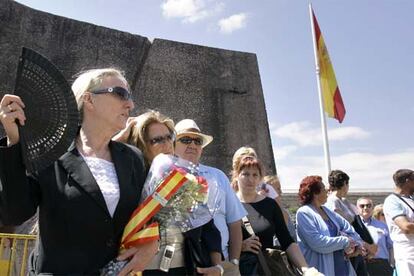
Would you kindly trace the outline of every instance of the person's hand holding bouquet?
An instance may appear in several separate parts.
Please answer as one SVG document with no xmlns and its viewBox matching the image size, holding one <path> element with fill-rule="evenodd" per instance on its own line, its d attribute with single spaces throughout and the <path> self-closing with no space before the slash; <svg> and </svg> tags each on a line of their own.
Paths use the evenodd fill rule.
<svg viewBox="0 0 414 276">
<path fill-rule="evenodd" d="M 143 201 L 134 212 L 124 231 L 121 243 L 121 254 L 117 260 L 112 261 L 102 269 L 101 275 L 114 275 L 128 271 L 141 271 L 146 267 L 141 264 L 148 264 L 156 253 L 153 241 L 159 241 L 159 233 L 173 225 L 177 227 L 184 232 L 203 225 L 211 220 L 217 208 L 218 192 L 217 183 L 209 183 L 202 177 L 198 176 L 198 167 L 190 162 L 171 155 L 160 154 L 153 161 L 144 186 L 142 195 Z M 138 255 L 144 255 L 141 263 Z M 154 251 L 154 255 L 147 253 Z M 129 263 L 126 261 L 131 258 Z"/>
</svg>

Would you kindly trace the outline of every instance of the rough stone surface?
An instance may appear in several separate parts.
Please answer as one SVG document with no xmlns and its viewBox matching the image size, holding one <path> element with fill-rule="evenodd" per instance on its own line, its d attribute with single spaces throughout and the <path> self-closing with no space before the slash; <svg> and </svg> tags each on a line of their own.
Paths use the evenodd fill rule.
<svg viewBox="0 0 414 276">
<path fill-rule="evenodd" d="M 203 132 L 213 135 L 214 139 L 213 143 L 206 147 L 203 156 L 203 162 L 222 168 L 227 173 L 230 169 L 232 155 L 237 148 L 244 145 L 250 145 L 257 149 L 260 156 L 273 172 L 274 170 L 272 149 L 269 135 L 267 119 L 256 56 L 252 54 L 206 47 L 164 40 L 155 39 L 150 50 L 136 89 L 142 93 L 138 94 L 138 102 L 144 106 L 154 108 L 174 118 L 176 122 L 185 118 L 192 118 L 198 123 Z"/>
<path fill-rule="evenodd" d="M 147 38 L 37 11 L 10 0 L 0 0 L 0 94 L 13 89 L 17 62 L 22 46 L 29 47 L 49 57 L 70 81 L 73 75 L 81 70 L 102 67 L 114 66 L 125 71 L 130 84 L 137 107 L 136 115 L 150 109 L 156 109 L 173 118 L 176 122 L 185 118 L 192 118 L 198 123 L 203 132 L 210 134 L 214 137 L 213 143 L 206 147 L 201 161 L 229 173 L 233 152 L 242 145 L 249 145 L 255 148 L 270 174 L 276 172 L 257 60 L 255 54 L 213 48 L 159 39 L 154 40 L 152 46 Z"/>
<path fill-rule="evenodd" d="M 18 59 L 20 55 L 22 46 L 28 47 L 35 50 L 45 56 L 55 64 L 69 81 L 73 80 L 73 76 L 80 71 L 95 68 L 114 66 L 125 71 L 127 77 L 131 84 L 135 85 L 145 60 L 145 56 L 151 45 L 147 38 L 62 17 L 35 10 L 10 0 L 0 0 L 0 92 L 13 90 Z"/>
</svg>

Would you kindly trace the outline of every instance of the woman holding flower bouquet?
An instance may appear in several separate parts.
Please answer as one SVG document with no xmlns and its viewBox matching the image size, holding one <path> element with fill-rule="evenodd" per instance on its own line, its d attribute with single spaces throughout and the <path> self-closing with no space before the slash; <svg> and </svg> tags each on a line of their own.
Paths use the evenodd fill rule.
<svg viewBox="0 0 414 276">
<path fill-rule="evenodd" d="M 257 275 L 257 269 L 255 272 L 254 264 L 258 262 L 257 254 L 267 248 L 274 248 L 273 237 L 276 236 L 280 243 L 282 250 L 286 251 L 289 258 L 297 267 L 307 270 L 307 264 L 299 248 L 290 235 L 286 226 L 281 209 L 275 201 L 258 193 L 256 189 L 262 181 L 264 175 L 262 166 L 260 161 L 250 156 L 246 156 L 241 159 L 234 172 L 236 176 L 237 189 L 237 195 L 248 213 L 248 218 L 255 234 L 253 237 L 243 228 L 243 234 L 242 253 L 240 261 L 240 273 L 243 275 Z"/>
<path fill-rule="evenodd" d="M 204 248 L 207 253 L 207 259 L 202 263 L 197 263 L 198 266 L 209 267 L 205 270 L 204 275 L 220 275 L 221 270 L 218 266 L 221 262 L 221 237 L 211 218 L 206 224 L 183 233 L 184 232 L 171 221 L 167 229 L 160 229 L 160 248 L 159 252 L 143 273 L 145 275 L 195 275 L 195 270 L 193 256 L 188 245 L 197 243 L 200 248 Z M 137 146 L 142 152 L 148 169 L 151 165 L 153 160 L 160 154 L 167 154 L 172 155 L 174 152 L 174 142 L 175 138 L 174 123 L 171 119 L 156 111 L 151 110 L 135 118 L 130 118 L 126 128 L 114 138 L 120 141 L 125 141 L 132 145 Z M 169 265 L 165 265 L 166 260 L 170 261 Z M 171 258 L 166 258 L 166 254 L 169 254 Z"/>
<path fill-rule="evenodd" d="M 119 247 L 123 230 L 139 201 L 145 178 L 145 171 L 141 153 L 134 148 L 111 140 L 113 135 L 124 128 L 130 112 L 134 107 L 126 80 L 121 72 L 112 68 L 91 70 L 81 74 L 72 85 L 82 120 L 78 135 L 66 153 L 48 167 L 28 176 L 22 158 L 17 120 L 23 128 L 26 120 L 24 109 L 25 105 L 19 96 L 5 94 L 0 103 L 0 119 L 8 138 L 0 140 L 0 176 L 2 187 L 0 194 L 0 211 L 2 220 L 8 225 L 19 225 L 33 215 L 39 208 L 39 241 L 30 261 L 30 272 L 34 274 L 55 275 L 97 275 L 102 267 L 115 258 L 130 261 L 119 275 L 126 275 L 132 272 L 142 270 L 151 260 L 155 254 L 158 246 L 157 241 L 141 246 L 127 249 L 118 257 Z"/>
</svg>

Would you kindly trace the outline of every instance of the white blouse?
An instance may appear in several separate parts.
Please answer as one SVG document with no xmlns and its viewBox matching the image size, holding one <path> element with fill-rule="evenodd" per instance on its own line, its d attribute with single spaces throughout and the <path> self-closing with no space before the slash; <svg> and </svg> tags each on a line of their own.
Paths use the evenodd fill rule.
<svg viewBox="0 0 414 276">
<path fill-rule="evenodd" d="M 95 157 L 87 157 L 82 155 L 89 168 L 97 183 L 102 193 L 108 209 L 109 213 L 113 217 L 116 208 L 119 201 L 120 193 L 118 178 L 116 172 L 115 168 L 113 163 L 106 160 Z"/>
</svg>

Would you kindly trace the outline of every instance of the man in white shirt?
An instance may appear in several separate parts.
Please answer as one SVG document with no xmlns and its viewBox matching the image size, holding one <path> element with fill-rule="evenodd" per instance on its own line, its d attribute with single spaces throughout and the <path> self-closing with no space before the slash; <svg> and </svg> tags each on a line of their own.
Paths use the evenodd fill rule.
<svg viewBox="0 0 414 276">
<path fill-rule="evenodd" d="M 386 198 L 384 204 L 384 213 L 394 248 L 394 254 L 396 269 L 398 275 L 414 275 L 414 203 L 412 196 L 414 193 L 414 171 L 409 169 L 401 169 L 394 173 L 393 177 L 396 187 L 395 192 Z"/>
<path fill-rule="evenodd" d="M 206 178 L 207 182 L 214 181 L 217 183 L 220 190 L 218 202 L 218 209 L 214 217 L 214 221 L 221 234 L 222 242 L 222 249 L 224 257 L 238 269 L 242 241 L 241 220 L 247 213 L 231 188 L 229 181 L 226 175 L 219 169 L 199 164 L 199 161 L 202 154 L 203 148 L 213 141 L 213 137 L 202 133 L 200 129 L 194 121 L 190 119 L 184 119 L 176 124 L 175 128 L 177 137 L 176 138 L 175 154 L 179 157 L 199 165 L 200 174 Z"/>
</svg>

